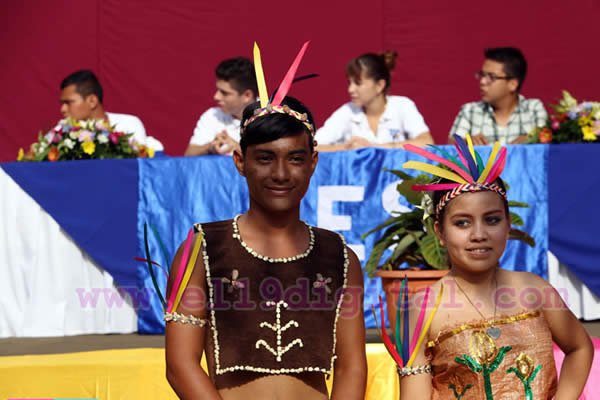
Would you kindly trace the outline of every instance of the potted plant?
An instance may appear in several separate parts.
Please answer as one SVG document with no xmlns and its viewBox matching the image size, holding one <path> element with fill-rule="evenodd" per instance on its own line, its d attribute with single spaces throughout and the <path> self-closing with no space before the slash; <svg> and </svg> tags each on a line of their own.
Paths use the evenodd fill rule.
<svg viewBox="0 0 600 400">
<path fill-rule="evenodd" d="M 382 279 L 382 283 L 387 299 L 388 317 L 390 321 L 390 326 L 394 327 L 398 297 L 401 281 L 406 276 L 408 280 L 408 290 L 410 296 L 424 289 L 447 274 L 449 266 L 447 259 L 446 249 L 441 245 L 434 231 L 434 220 L 432 198 L 426 193 L 412 190 L 413 184 L 430 184 L 433 180 L 428 174 L 421 174 L 414 177 L 399 170 L 388 170 L 403 180 L 397 186 L 397 191 L 415 208 L 409 212 L 394 212 L 392 216 L 382 223 L 362 235 L 362 239 L 376 232 L 384 230 L 383 235 L 376 241 L 365 265 L 365 269 L 369 277 L 378 276 Z M 513 225 L 508 238 L 522 241 L 533 247 L 536 243 L 530 235 L 516 227 L 523 226 L 524 222 L 520 216 L 510 211 L 511 224 Z M 528 207 L 528 203 L 509 201 L 509 207 Z M 390 248 L 391 254 L 382 261 L 383 255 Z"/>
</svg>

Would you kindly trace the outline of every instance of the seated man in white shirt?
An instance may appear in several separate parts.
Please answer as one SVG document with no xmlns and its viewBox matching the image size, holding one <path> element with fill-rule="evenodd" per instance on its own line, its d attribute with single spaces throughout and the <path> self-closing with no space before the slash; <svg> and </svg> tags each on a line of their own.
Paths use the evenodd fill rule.
<svg viewBox="0 0 600 400">
<path fill-rule="evenodd" d="M 80 70 L 69 75 L 62 81 L 60 86 L 61 92 L 60 100 L 61 104 L 60 110 L 65 118 L 73 118 L 77 120 L 96 119 L 106 120 L 118 130 L 127 133 L 133 133 L 133 138 L 139 143 L 152 147 L 156 151 L 163 151 L 163 146 L 159 141 L 151 137 L 147 136 L 144 126 L 139 118 L 133 115 L 112 113 L 105 111 L 103 104 L 103 90 L 98 79 L 92 71 L 88 70 Z"/>
<path fill-rule="evenodd" d="M 210 108 L 202 114 L 198 121 L 189 145 L 185 152 L 185 156 L 193 156 L 211 154 L 232 154 L 235 149 L 239 148 L 240 132 L 240 121 L 244 108 L 256 100 L 258 92 L 253 63 L 244 57 L 237 57 L 222 61 L 215 70 L 216 78 L 216 91 L 214 99 L 218 106 Z"/>
</svg>

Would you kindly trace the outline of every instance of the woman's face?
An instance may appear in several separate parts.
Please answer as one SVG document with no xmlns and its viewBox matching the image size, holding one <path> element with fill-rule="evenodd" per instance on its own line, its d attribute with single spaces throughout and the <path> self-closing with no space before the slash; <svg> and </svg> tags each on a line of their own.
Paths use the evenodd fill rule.
<svg viewBox="0 0 600 400">
<path fill-rule="evenodd" d="M 449 202 L 446 208 L 442 223 L 436 222 L 435 228 L 440 241 L 447 249 L 451 265 L 464 271 L 472 273 L 483 272 L 496 267 L 504 251 L 510 230 L 510 222 L 506 213 L 503 200 L 497 193 L 488 191 L 461 194 Z"/>
<path fill-rule="evenodd" d="M 348 82 L 348 90 L 352 103 L 360 107 L 366 107 L 379 97 L 385 95 L 385 80 L 374 81 L 374 79 L 367 77 L 363 70 L 359 81 L 352 77 L 349 77 Z"/>
</svg>

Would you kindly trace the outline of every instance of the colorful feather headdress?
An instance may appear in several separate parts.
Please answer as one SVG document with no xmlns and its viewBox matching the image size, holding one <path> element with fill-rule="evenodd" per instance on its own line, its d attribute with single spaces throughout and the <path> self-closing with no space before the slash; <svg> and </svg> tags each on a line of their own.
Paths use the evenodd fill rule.
<svg viewBox="0 0 600 400">
<path fill-rule="evenodd" d="M 276 91 L 272 99 L 268 95 L 264 73 L 262 65 L 260 49 L 255 41 L 253 51 L 256 77 L 261 108 L 255 110 L 253 116 L 247 119 L 242 126 L 241 132 L 242 136 L 246 127 L 258 118 L 275 113 L 287 114 L 295 118 L 304 124 L 314 137 L 315 129 L 314 125 L 310 122 L 306 113 L 300 113 L 281 103 L 289 91 L 290 88 L 295 79 L 296 72 L 310 42 L 306 41 L 303 45 Z M 316 76 L 314 74 L 308 77 Z"/>
<path fill-rule="evenodd" d="M 446 169 L 419 161 L 409 161 L 403 164 L 403 168 L 419 170 L 450 181 L 446 183 L 436 183 L 420 185 L 413 185 L 412 189 L 418 191 L 449 191 L 440 201 L 436 209 L 437 216 L 448 202 L 464 192 L 493 191 L 506 198 L 506 192 L 495 182 L 504 169 L 507 151 L 505 147 L 500 148 L 500 143 L 496 142 L 486 163 L 484 163 L 481 157 L 474 149 L 471 137 L 467 134 L 466 139 L 454 134 L 455 144 L 458 154 L 458 158 L 453 156 L 444 150 L 434 145 L 428 145 L 441 153 L 443 157 L 416 146 L 408 144 L 404 145 L 405 150 L 418 154 L 432 161 L 437 162 L 448 168 Z"/>
</svg>

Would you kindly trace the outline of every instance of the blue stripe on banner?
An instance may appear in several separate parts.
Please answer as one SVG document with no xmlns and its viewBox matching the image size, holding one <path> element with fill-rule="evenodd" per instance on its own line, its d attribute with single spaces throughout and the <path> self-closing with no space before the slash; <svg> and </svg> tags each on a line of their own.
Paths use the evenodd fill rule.
<svg viewBox="0 0 600 400">
<path fill-rule="evenodd" d="M 389 217 L 393 210 L 407 210 L 408 204 L 396 193 L 397 177 L 383 169 L 400 169 L 403 163 L 410 159 L 423 161 L 422 157 L 400 150 L 370 149 L 320 154 L 320 160 L 301 208 L 301 217 L 310 224 L 340 232 L 344 235 L 348 244 L 357 254 L 363 263 L 381 234 L 374 234 L 361 241 L 360 235 Z M 148 220 L 156 226 L 169 252 L 173 254 L 193 223 L 227 219 L 247 209 L 248 199 L 245 184 L 235 169 L 230 157 L 211 156 L 207 157 L 139 160 L 138 254 L 143 254 L 143 223 Z M 526 221 L 524 229 L 535 238 L 537 245 L 533 249 L 519 242 L 509 242 L 506 253 L 501 262 L 503 267 L 513 270 L 531 271 L 545 277 L 547 273 L 546 253 L 548 248 L 547 153 L 547 146 L 532 145 L 528 146 L 509 146 L 507 167 L 502 177 L 510 184 L 509 198 L 530 203 L 530 208 L 514 210 Z M 161 333 L 163 328 L 161 305 L 156 295 L 148 296 L 149 303 L 138 312 L 139 331 L 143 333 Z M 365 321 L 368 328 L 376 326 L 369 306 L 376 303 L 381 287 L 379 279 L 365 278 Z M 138 275 L 143 288 L 153 288 L 146 266 L 139 264 Z M 153 260 L 161 260 L 158 243 L 152 242 L 152 256 Z M 491 148 L 478 148 L 485 160 Z M 161 287 L 166 285 L 164 277 L 158 274 Z"/>
</svg>

